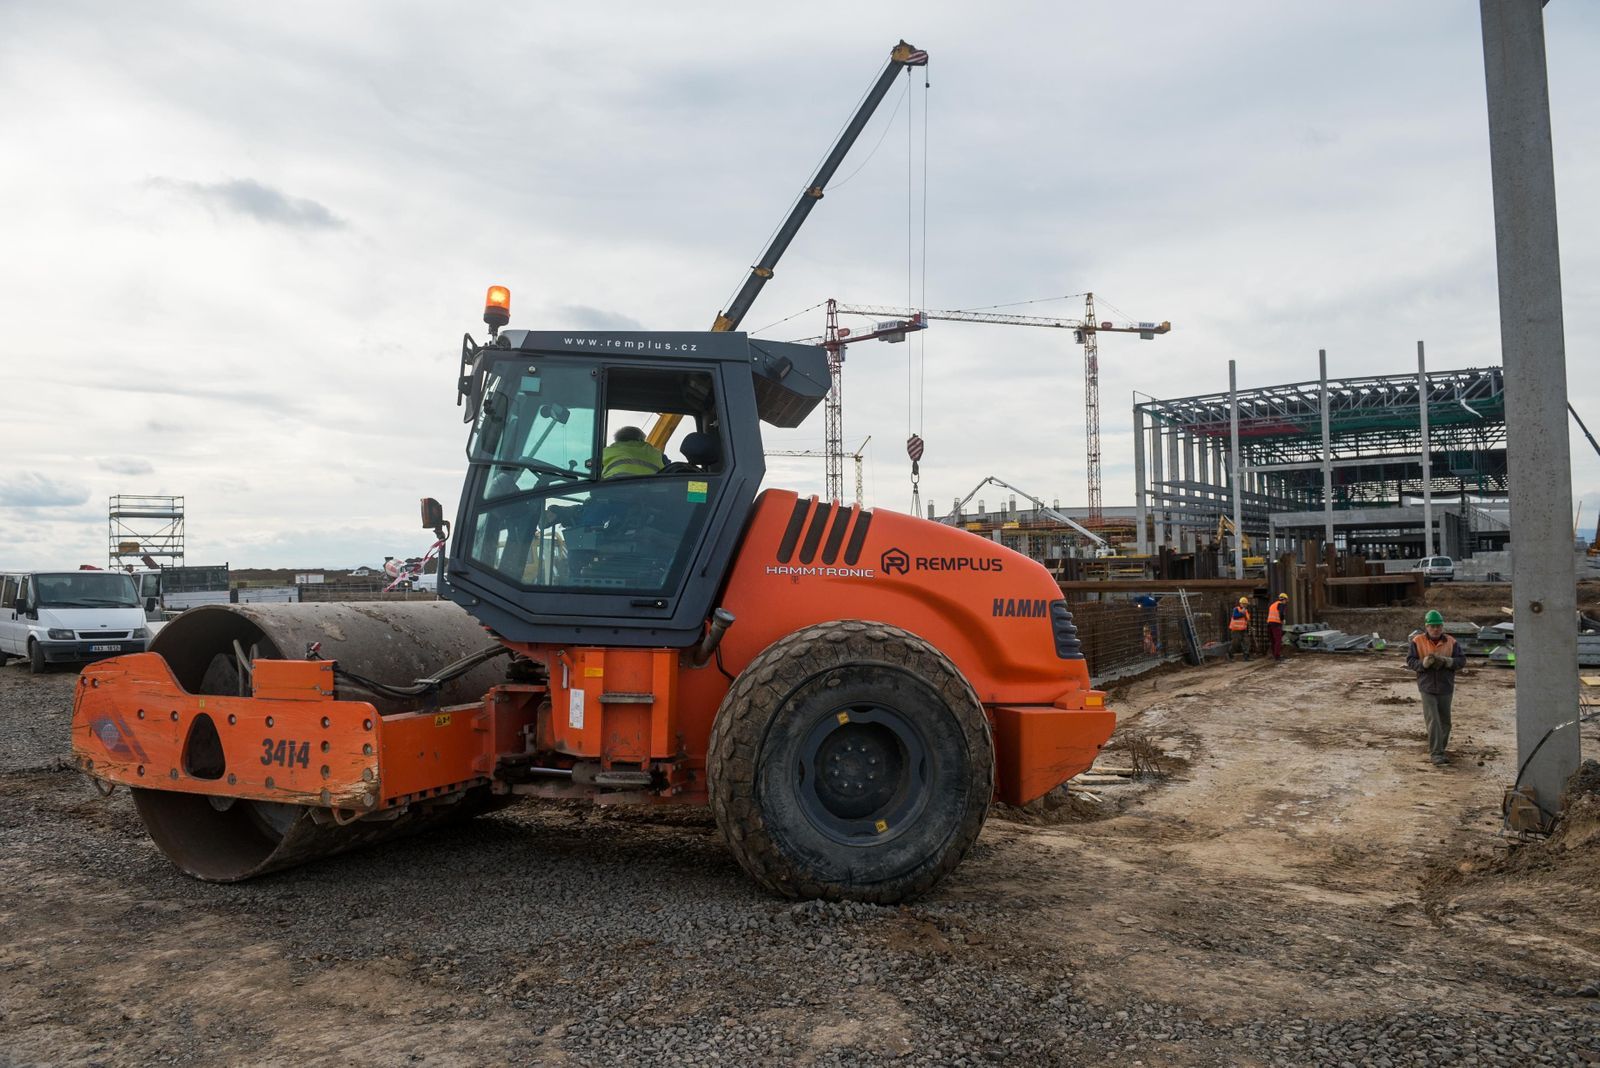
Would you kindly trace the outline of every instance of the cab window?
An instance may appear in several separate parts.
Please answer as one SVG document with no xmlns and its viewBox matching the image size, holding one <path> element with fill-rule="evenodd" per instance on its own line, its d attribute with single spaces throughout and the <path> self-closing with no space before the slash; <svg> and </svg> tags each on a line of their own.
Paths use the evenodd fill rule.
<svg viewBox="0 0 1600 1068">
<path fill-rule="evenodd" d="M 490 462 L 479 486 L 476 514 L 471 518 L 469 558 L 519 587 L 661 595 L 677 589 L 720 487 L 725 464 L 718 432 L 721 420 L 711 371 L 625 367 L 560 369 L 560 398 L 555 397 L 556 366 L 543 368 L 536 382 L 538 401 L 508 373 L 492 379 L 485 400 L 498 388 L 505 398 L 497 403 L 506 414 L 495 440 L 482 415 L 473 439 L 474 458 Z M 588 451 L 581 456 L 576 438 L 566 438 L 568 452 L 549 463 L 550 449 L 538 443 L 545 424 L 565 411 L 568 425 L 580 419 L 589 432 Z M 662 451 L 645 441 L 657 413 L 677 414 L 682 420 Z M 527 427 L 513 424 L 512 413 L 531 413 Z"/>
<path fill-rule="evenodd" d="M 483 397 L 468 448 L 470 460 L 505 463 L 554 478 L 585 478 L 593 476 L 598 381 L 594 369 L 518 360 L 498 362 L 486 378 Z"/>
</svg>

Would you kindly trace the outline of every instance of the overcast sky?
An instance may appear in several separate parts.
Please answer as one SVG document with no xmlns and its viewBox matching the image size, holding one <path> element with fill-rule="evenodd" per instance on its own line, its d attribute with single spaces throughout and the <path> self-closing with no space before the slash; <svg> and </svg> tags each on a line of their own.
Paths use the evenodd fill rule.
<svg viewBox="0 0 1600 1068">
<path fill-rule="evenodd" d="M 895 88 L 745 321 L 754 331 L 823 301 L 896 304 L 925 289 L 928 307 L 975 307 L 1092 291 L 1133 318 L 1171 320 L 1173 332 L 1150 342 L 1114 335 L 1101 339 L 1106 504 L 1132 503 L 1131 396 L 1180 396 L 1224 389 L 1231 357 L 1244 387 L 1314 378 L 1319 347 L 1336 376 L 1408 372 L 1421 338 L 1436 369 L 1500 362 L 1483 66 L 1477 5 L 1471 2 L 894 4 L 126 4 L 11 0 L 0 6 L 0 353 L 8 415 L 0 421 L 0 561 L 25 567 L 105 564 L 107 496 L 117 492 L 185 495 L 190 563 L 346 567 L 422 550 L 415 500 L 431 493 L 453 508 L 465 468 L 453 386 L 461 332 L 480 334 L 482 291 L 492 282 L 512 288 L 513 325 L 534 328 L 707 328 L 899 37 L 931 52 L 930 90 Z M 923 495 L 942 507 L 991 472 L 1050 500 L 1085 502 L 1081 352 L 1064 332 L 943 324 L 925 334 Z M 1571 400 L 1600 425 L 1600 383 L 1592 372 L 1600 317 L 1600 5 L 1556 0 L 1546 8 Z M 852 445 L 868 434 L 868 503 L 907 508 L 908 349 L 872 343 L 849 352 L 844 433 Z M 1574 431 L 1572 471 L 1588 529 L 1600 510 L 1600 459 Z M 907 168 L 927 113 L 926 273 L 908 270 L 908 217 L 921 241 L 920 156 Z M 766 484 L 820 492 L 821 460 L 773 460 Z M 822 409 L 801 430 L 768 433 L 769 448 L 821 449 Z M 822 333 L 820 308 L 764 331 L 782 340 Z M 1076 316 L 1079 300 L 1016 309 Z"/>
</svg>

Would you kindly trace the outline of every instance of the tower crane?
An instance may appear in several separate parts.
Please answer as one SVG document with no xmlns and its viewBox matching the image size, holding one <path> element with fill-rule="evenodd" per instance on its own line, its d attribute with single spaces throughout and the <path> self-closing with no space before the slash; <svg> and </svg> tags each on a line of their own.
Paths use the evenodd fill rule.
<svg viewBox="0 0 1600 1068">
<path fill-rule="evenodd" d="M 868 435 L 851 455 L 854 462 L 855 478 L 854 503 L 856 508 L 861 508 L 863 504 L 864 486 L 863 471 L 864 451 L 872 436 Z M 833 452 L 812 450 L 768 450 L 764 455 L 787 457 L 833 457 Z M 843 501 L 842 487 L 840 493 L 830 490 L 828 499 L 834 501 Z"/>
<path fill-rule="evenodd" d="M 888 61 L 810 180 L 800 194 L 728 306 L 716 316 L 710 330 L 718 332 L 735 332 L 767 281 L 773 276 L 776 266 L 813 208 L 823 197 L 825 188 L 900 73 L 929 63 L 928 53 L 909 44 L 902 39 L 891 50 Z M 681 414 L 660 413 L 654 421 L 648 435 L 649 444 L 663 450 L 681 420 Z"/>
<path fill-rule="evenodd" d="M 1084 347 L 1085 407 L 1089 524 L 1095 527 L 1103 523 L 1097 335 L 1101 333 L 1132 333 L 1147 341 L 1171 330 L 1169 321 L 1117 323 L 1097 320 L 1093 293 L 1087 293 L 1084 319 L 1061 319 L 979 311 L 948 310 L 934 311 L 882 306 L 837 304 L 838 314 L 900 319 L 898 332 L 890 324 L 880 323 L 873 336 L 904 334 L 907 330 L 925 329 L 929 320 L 961 321 L 1001 325 L 1042 327 L 1074 330 L 1074 340 Z"/>
</svg>

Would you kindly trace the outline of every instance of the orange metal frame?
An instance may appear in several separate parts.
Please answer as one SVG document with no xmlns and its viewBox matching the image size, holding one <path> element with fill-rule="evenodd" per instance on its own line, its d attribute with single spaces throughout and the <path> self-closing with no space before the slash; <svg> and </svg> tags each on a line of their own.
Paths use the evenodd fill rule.
<svg viewBox="0 0 1600 1068">
<path fill-rule="evenodd" d="M 873 512 L 853 563 L 806 558 L 807 545 L 821 553 L 854 539 L 866 513 L 802 501 L 788 491 L 769 491 L 760 497 L 721 601 L 737 618 L 713 663 L 694 669 L 678 649 L 512 646 L 548 668 L 548 685 L 505 684 L 473 704 L 382 717 L 370 703 L 337 699 L 329 661 L 256 661 L 252 697 L 200 696 L 184 692 L 158 654 L 134 654 L 92 664 L 80 676 L 72 727 L 73 750 L 81 766 L 102 780 L 136 786 L 372 812 L 483 784 L 511 793 L 603 794 L 607 787 L 559 779 L 582 762 L 589 770 L 650 772 L 655 796 L 687 800 L 703 797 L 705 759 L 713 721 L 733 677 L 774 641 L 810 624 L 852 618 L 891 624 L 927 640 L 952 660 L 988 711 L 994 736 L 997 797 L 1015 805 L 1034 799 L 1091 765 L 1116 724 L 1081 661 L 1059 657 L 1047 605 L 1061 597 L 1053 579 L 1039 564 L 965 532 L 892 512 Z M 195 763 L 190 739 L 204 717 L 214 726 L 226 768 Z M 621 791 L 638 798 L 648 788 L 622 785 Z M 800 555 L 782 557 L 785 537 Z"/>
<path fill-rule="evenodd" d="M 143 652 L 90 664 L 79 677 L 71 729 L 72 750 L 80 766 L 102 780 L 130 786 L 372 812 L 491 781 L 501 737 L 493 727 L 495 708 L 526 708 L 527 701 L 505 700 L 510 694 L 479 704 L 382 717 L 370 703 L 334 699 L 332 661 L 258 661 L 253 665 L 254 697 L 195 695 L 183 690 L 161 656 Z M 190 738 L 205 720 L 214 728 L 224 762 L 221 768 L 196 767 Z"/>
</svg>

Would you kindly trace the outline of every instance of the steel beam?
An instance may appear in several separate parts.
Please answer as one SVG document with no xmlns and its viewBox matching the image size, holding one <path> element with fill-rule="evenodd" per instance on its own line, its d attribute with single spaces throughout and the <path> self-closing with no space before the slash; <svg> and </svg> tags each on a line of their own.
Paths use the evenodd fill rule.
<svg viewBox="0 0 1600 1068">
<path fill-rule="evenodd" d="M 1159 486 L 1165 482 L 1165 452 L 1163 442 L 1163 424 L 1158 420 L 1152 420 L 1149 461 L 1152 478 L 1152 487 Z M 1163 511 L 1159 500 L 1152 502 L 1154 510 L 1153 552 L 1158 552 L 1167 541 L 1167 533 Z"/>
<path fill-rule="evenodd" d="M 1241 508 L 1239 414 L 1236 374 L 1236 360 L 1229 360 L 1229 399 L 1231 451 L 1229 459 L 1230 473 L 1229 479 L 1233 521 L 1235 578 L 1242 578 L 1244 573 L 1243 556 L 1243 538 Z"/>
<path fill-rule="evenodd" d="M 1322 450 L 1321 464 L 1323 480 L 1324 545 L 1334 545 L 1334 526 L 1333 515 L 1330 428 L 1330 414 L 1326 354 L 1326 350 L 1319 350 L 1321 446 Z"/>
<path fill-rule="evenodd" d="M 1150 550 L 1146 532 L 1146 527 L 1148 514 L 1146 481 L 1144 431 L 1144 413 L 1137 404 L 1133 411 L 1134 427 L 1134 456 L 1136 491 L 1136 545 L 1140 554 L 1148 554 Z"/>
<path fill-rule="evenodd" d="M 1423 341 L 1419 340 L 1417 344 L 1418 370 L 1418 396 L 1420 419 L 1420 433 L 1422 464 L 1422 478 L 1424 517 L 1424 556 L 1434 555 L 1434 544 L 1432 514 L 1431 442 L 1429 435 L 1429 415 L 1428 388 Z"/>
<path fill-rule="evenodd" d="M 1510 500 L 1513 537 L 1513 596 L 1517 633 L 1516 709 L 1520 780 L 1547 819 L 1558 811 L 1563 784 L 1580 763 L 1579 730 L 1556 728 L 1578 714 L 1578 670 L 1575 625 L 1576 597 L 1570 529 L 1571 487 L 1563 317 L 1550 115 L 1541 0 L 1480 0 L 1486 79 L 1510 474 L 1515 491 Z"/>
</svg>

